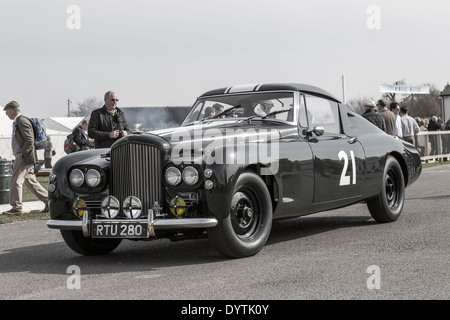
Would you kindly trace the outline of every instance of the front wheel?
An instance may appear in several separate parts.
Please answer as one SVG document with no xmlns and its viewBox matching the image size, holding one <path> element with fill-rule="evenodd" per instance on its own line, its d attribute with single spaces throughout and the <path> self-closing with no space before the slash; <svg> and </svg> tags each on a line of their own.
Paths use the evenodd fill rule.
<svg viewBox="0 0 450 320">
<path fill-rule="evenodd" d="M 377 197 L 367 203 L 369 211 L 376 222 L 392 222 L 398 219 L 402 211 L 405 198 L 405 184 L 402 170 L 399 164 L 395 158 L 391 156 L 388 156 L 384 170 L 382 181 L 381 191 Z"/>
<path fill-rule="evenodd" d="M 230 205 L 230 213 L 228 217 L 219 221 L 215 227 L 208 229 L 208 236 L 212 244 L 219 253 L 227 257 L 236 258 L 240 258 L 250 256 L 259 252 L 265 244 L 270 234 L 272 223 L 272 204 L 270 195 L 265 184 L 261 178 L 255 174 L 247 172 L 240 175 L 235 186 L 232 199 Z"/>
<path fill-rule="evenodd" d="M 74 251 L 80 254 L 85 255 L 100 255 L 108 253 L 114 250 L 120 243 L 122 239 L 96 239 L 84 237 L 83 233 L 81 231 L 67 230 L 60 230 L 63 238 L 67 245 Z"/>
</svg>

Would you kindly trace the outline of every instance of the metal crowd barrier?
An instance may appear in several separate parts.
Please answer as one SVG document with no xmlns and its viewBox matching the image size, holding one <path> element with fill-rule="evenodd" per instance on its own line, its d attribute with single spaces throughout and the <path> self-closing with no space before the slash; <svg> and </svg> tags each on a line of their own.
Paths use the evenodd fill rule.
<svg viewBox="0 0 450 320">
<path fill-rule="evenodd" d="M 416 146 L 419 151 L 421 156 L 421 160 L 425 162 L 433 161 L 437 161 L 441 162 L 450 160 L 450 131 L 421 131 L 415 136 Z"/>
</svg>

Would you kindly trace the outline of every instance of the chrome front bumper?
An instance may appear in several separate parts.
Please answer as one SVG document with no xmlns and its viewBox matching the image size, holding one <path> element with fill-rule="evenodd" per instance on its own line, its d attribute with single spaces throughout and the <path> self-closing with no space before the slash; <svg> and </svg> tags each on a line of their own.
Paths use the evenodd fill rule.
<svg viewBox="0 0 450 320">
<path fill-rule="evenodd" d="M 150 231 L 150 236 L 155 236 L 155 230 L 185 229 L 207 228 L 216 226 L 218 222 L 216 218 L 192 218 L 170 219 L 153 219 L 153 210 L 149 210 L 148 219 L 142 220 L 139 221 L 146 221 Z M 89 219 L 89 214 L 87 213 L 83 215 L 83 220 L 61 220 L 51 219 L 47 222 L 47 226 L 52 229 L 69 230 L 77 230 L 82 231 L 85 237 L 89 237 L 91 228 L 92 221 L 124 221 L 122 222 L 131 221 L 137 221 L 137 219 L 129 220 L 107 220 L 103 219 L 93 220 Z"/>
</svg>

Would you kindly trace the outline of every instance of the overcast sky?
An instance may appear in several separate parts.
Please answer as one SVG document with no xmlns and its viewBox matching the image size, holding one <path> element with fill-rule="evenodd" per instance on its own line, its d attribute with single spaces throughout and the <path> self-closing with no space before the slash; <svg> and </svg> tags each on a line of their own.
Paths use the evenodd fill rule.
<svg viewBox="0 0 450 320">
<path fill-rule="evenodd" d="M 318 86 L 342 99 L 342 76 L 345 75 L 345 92 L 347 100 L 356 97 L 380 98 L 379 84 L 405 80 L 410 86 L 433 82 L 441 91 L 450 79 L 450 72 L 448 35 L 450 31 L 450 0 L 410 1 L 388 0 L 313 0 L 140 0 L 69 0 L 0 0 L 0 106 L 14 99 L 21 104 L 23 115 L 43 117 L 67 115 L 69 98 L 73 101 L 72 107 L 76 107 L 76 103 L 90 97 L 101 99 L 106 91 L 111 90 L 118 92 L 119 106 L 156 106 L 191 105 L 197 96 L 211 89 L 241 84 L 273 82 L 299 82 Z"/>
</svg>

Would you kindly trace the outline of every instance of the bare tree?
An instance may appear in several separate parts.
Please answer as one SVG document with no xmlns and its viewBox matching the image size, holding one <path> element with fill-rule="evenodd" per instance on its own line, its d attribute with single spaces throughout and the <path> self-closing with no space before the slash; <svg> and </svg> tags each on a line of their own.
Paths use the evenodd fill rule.
<svg viewBox="0 0 450 320">
<path fill-rule="evenodd" d="M 80 102 L 81 101 L 77 101 L 78 107 L 77 109 L 73 110 L 70 111 L 71 116 L 79 117 L 83 117 L 87 116 L 95 109 L 99 108 L 103 105 L 103 101 L 102 100 L 95 97 L 89 97 Z"/>
<path fill-rule="evenodd" d="M 433 116 L 441 117 L 441 106 L 439 100 L 440 91 L 435 84 L 425 83 L 424 86 L 430 86 L 430 94 L 423 94 L 419 95 L 417 94 L 405 96 L 401 104 L 408 106 L 409 110 L 409 115 L 413 117 L 429 118 Z"/>
<path fill-rule="evenodd" d="M 347 101 L 346 104 L 349 109 L 359 114 L 362 114 L 364 111 L 363 107 L 362 107 L 366 101 L 371 100 L 375 101 L 375 99 L 371 97 L 363 96 L 358 96 Z"/>
</svg>

